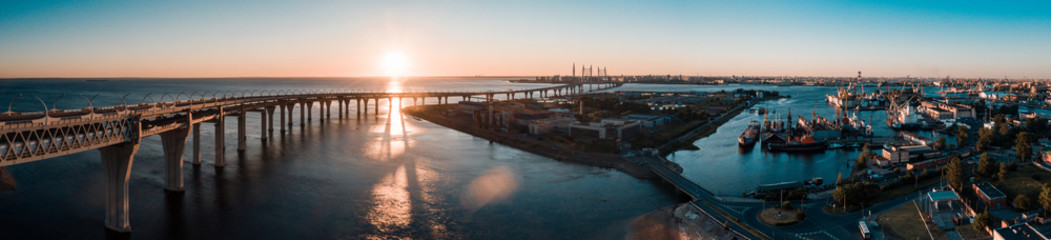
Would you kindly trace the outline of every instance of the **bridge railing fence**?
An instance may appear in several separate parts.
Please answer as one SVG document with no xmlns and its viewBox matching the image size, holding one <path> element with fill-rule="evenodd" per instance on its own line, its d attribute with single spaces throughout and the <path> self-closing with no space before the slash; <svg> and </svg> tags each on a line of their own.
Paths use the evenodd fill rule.
<svg viewBox="0 0 1051 240">
<path fill-rule="evenodd" d="M 427 91 L 416 89 L 399 92 L 391 92 L 383 90 L 369 89 L 318 90 L 306 91 L 301 89 L 278 91 L 209 91 L 185 95 L 187 100 L 178 100 L 182 93 L 170 98 L 166 92 L 160 99 L 172 98 L 172 100 L 147 103 L 146 99 L 152 99 L 148 94 L 144 96 L 142 103 L 133 105 L 123 104 L 115 106 L 96 108 L 92 108 L 90 112 L 78 117 L 53 117 L 45 112 L 30 112 L 21 113 L 17 115 L 27 115 L 44 114 L 41 118 L 18 120 L 0 121 L 0 130 L 40 127 L 52 124 L 64 124 L 104 120 L 99 118 L 109 119 L 139 114 L 165 114 L 178 112 L 184 109 L 195 110 L 201 110 L 226 105 L 232 105 L 282 100 L 292 98 L 312 98 L 316 99 L 330 97 L 358 97 L 362 95 L 386 95 L 386 97 L 404 97 L 425 94 L 421 97 L 445 97 L 449 96 L 523 92 L 534 91 L 544 91 L 565 86 L 555 86 L 529 89 L 501 91 L 487 90 L 476 92 L 444 90 L 437 90 Z M 368 97 L 385 97 L 383 96 L 364 96 Z M 201 98 L 192 98 L 199 95 Z M 210 92 L 211 98 L 207 97 Z"/>
</svg>

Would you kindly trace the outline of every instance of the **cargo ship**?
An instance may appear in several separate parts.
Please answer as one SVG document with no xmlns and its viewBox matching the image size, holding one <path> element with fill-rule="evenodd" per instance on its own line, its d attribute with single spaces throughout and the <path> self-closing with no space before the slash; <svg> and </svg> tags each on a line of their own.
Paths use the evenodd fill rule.
<svg viewBox="0 0 1051 240">
<path fill-rule="evenodd" d="M 835 107 L 841 109 L 877 110 L 884 109 L 887 107 L 887 103 L 886 99 L 881 98 L 878 91 L 866 94 L 862 86 L 856 86 L 853 82 L 846 88 L 837 89 L 837 94 L 830 94 L 826 95 L 826 102 Z"/>
<path fill-rule="evenodd" d="M 760 123 L 753 119 L 743 133 L 738 137 L 739 146 L 744 147 L 749 147 L 753 146 L 758 140 L 759 135 L 760 131 Z"/>
</svg>

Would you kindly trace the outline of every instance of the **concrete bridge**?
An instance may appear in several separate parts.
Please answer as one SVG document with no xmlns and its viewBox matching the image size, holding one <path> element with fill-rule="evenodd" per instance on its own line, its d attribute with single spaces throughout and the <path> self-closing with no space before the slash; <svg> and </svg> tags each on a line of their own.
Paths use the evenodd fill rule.
<svg viewBox="0 0 1051 240">
<path fill-rule="evenodd" d="M 414 104 L 419 100 L 436 99 L 439 104 L 449 104 L 449 98 L 469 101 L 473 98 L 491 101 L 502 95 L 506 99 L 543 97 L 552 97 L 586 92 L 585 85 L 595 88 L 620 87 L 620 83 L 601 82 L 597 83 L 577 83 L 532 89 L 497 91 L 365 92 L 341 92 L 230 97 L 219 97 L 126 105 L 97 108 L 91 107 L 75 110 L 48 110 L 45 103 L 43 112 L 0 112 L 0 167 L 4 167 L 97 149 L 102 159 L 106 181 L 106 227 L 117 232 L 129 232 L 128 182 L 134 157 L 142 138 L 160 134 L 167 168 L 165 190 L 172 192 L 184 192 L 183 175 L 183 155 L 187 138 L 193 136 L 192 164 L 201 165 L 200 132 L 201 123 L 213 123 L 215 130 L 215 168 L 222 168 L 225 164 L 224 123 L 229 116 L 237 119 L 237 148 L 240 153 L 246 150 L 246 115 L 254 111 L 261 115 L 262 141 L 266 141 L 275 129 L 275 111 L 279 117 L 279 129 L 282 134 L 293 128 L 294 108 L 299 105 L 299 124 L 301 128 L 314 119 L 312 108 L 316 105 L 319 109 L 319 122 L 331 117 L 334 101 L 338 119 L 351 118 L 350 104 L 356 104 L 356 116 L 368 115 L 368 103 L 373 103 L 374 114 L 379 115 L 379 101 L 386 99 L 389 106 L 393 108 L 393 102 L 411 98 Z"/>
</svg>

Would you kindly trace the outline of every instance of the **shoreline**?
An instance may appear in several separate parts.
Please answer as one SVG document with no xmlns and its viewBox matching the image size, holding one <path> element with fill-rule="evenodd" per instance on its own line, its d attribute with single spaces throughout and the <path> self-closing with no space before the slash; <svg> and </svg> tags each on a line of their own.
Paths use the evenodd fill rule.
<svg viewBox="0 0 1051 240">
<path fill-rule="evenodd" d="M 469 124 L 461 123 L 437 113 L 427 111 L 423 108 L 433 108 L 437 106 L 450 106 L 456 104 L 445 104 L 441 105 L 411 106 L 403 109 L 405 114 L 465 133 L 475 137 L 484 139 L 520 150 L 546 157 L 558 161 L 619 170 L 633 177 L 641 179 L 650 179 L 656 176 L 647 168 L 615 154 L 585 152 L 556 145 L 525 137 L 514 136 L 498 133 Z"/>
<path fill-rule="evenodd" d="M 648 167 L 639 165 L 625 157 L 607 153 L 591 153 L 518 135 L 499 133 L 447 117 L 442 113 L 456 104 L 413 106 L 402 109 L 405 114 L 480 138 L 559 161 L 598 167 L 615 169 L 636 178 L 645 180 L 658 178 Z M 725 223 L 719 223 L 702 213 L 687 201 L 660 208 L 636 218 L 628 225 L 626 239 L 737 239 L 738 235 L 726 228 Z M 689 131 L 665 143 L 658 148 L 661 155 L 666 151 L 672 152 L 681 149 L 683 145 L 711 135 L 718 128 L 747 109 L 762 101 L 784 98 L 779 96 L 765 98 L 730 109 L 712 121 Z M 682 172 L 681 166 L 662 157 L 656 157 L 671 165 L 673 171 Z"/>
</svg>

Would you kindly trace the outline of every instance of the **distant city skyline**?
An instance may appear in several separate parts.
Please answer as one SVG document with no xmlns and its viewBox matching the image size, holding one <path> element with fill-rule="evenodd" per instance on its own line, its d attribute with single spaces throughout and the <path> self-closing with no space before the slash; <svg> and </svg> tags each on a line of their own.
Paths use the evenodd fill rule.
<svg viewBox="0 0 1051 240">
<path fill-rule="evenodd" d="M 571 64 L 608 68 L 608 75 L 803 76 L 851 77 L 861 70 L 865 77 L 882 77 L 1051 78 L 1051 1 L 1022 1 L 993 4 L 981 1 L 714 1 L 688 2 L 580 1 L 493 2 L 481 1 L 284 2 L 280 1 L 236 2 L 130 2 L 72 1 L 7 2 L 0 10 L 0 78 L 67 77 L 307 77 L 418 76 L 506 76 L 571 75 Z"/>
</svg>

